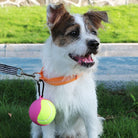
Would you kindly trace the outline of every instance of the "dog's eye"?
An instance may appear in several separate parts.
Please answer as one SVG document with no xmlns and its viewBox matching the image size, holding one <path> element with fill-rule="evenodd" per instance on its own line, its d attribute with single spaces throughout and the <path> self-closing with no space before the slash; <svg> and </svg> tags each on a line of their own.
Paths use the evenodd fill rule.
<svg viewBox="0 0 138 138">
<path fill-rule="evenodd" d="M 69 35 L 73 37 L 78 37 L 79 35 L 79 30 L 75 30 L 69 33 Z"/>
<path fill-rule="evenodd" d="M 97 32 L 95 31 L 90 32 L 94 35 L 97 35 Z"/>
</svg>

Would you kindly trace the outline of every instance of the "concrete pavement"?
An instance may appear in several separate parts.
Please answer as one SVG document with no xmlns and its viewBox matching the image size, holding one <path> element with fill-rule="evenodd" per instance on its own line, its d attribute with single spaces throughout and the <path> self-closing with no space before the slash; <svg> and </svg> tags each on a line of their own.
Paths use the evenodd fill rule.
<svg viewBox="0 0 138 138">
<path fill-rule="evenodd" d="M 40 52 L 44 44 L 0 44 L 0 57 L 26 57 L 40 57 Z M 138 57 L 138 43 L 104 43 L 100 45 L 101 49 L 98 55 L 102 57 L 108 57 L 112 56 L 117 57 Z"/>
<path fill-rule="evenodd" d="M 123 82 L 123 83 L 127 81 L 138 81 L 138 43 L 105 43 L 100 45 L 101 49 L 99 55 L 99 65 L 98 70 L 96 75 L 96 79 L 97 81 L 101 81 L 108 82 L 108 84 L 114 82 Z M 41 51 L 42 47 L 45 44 L 0 44 L 0 63 L 10 64 L 14 66 L 21 67 L 27 72 L 31 72 L 39 70 L 42 66 L 37 64 L 39 63 L 40 65 L 40 60 L 35 63 L 36 61 L 40 56 Z M 1 80 L 3 77 L 0 76 Z M 118 83 L 116 84 L 120 84 L 122 83 Z M 14 77 L 9 76 L 12 78 Z M 115 84 L 117 83 L 112 83 Z"/>
</svg>

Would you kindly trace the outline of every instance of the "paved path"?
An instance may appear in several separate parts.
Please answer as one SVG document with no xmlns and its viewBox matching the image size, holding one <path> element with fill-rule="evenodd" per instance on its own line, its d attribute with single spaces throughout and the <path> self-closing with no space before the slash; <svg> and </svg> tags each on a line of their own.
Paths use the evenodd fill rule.
<svg viewBox="0 0 138 138">
<path fill-rule="evenodd" d="M 0 44 L 0 57 L 40 57 L 40 52 L 42 48 L 43 44 Z M 99 56 L 106 57 L 115 56 L 122 57 L 138 57 L 138 43 L 105 43 L 100 45 L 101 49 Z"/>
<path fill-rule="evenodd" d="M 120 44 L 122 43 L 118 44 L 101 44 L 101 51 L 99 54 L 99 65 L 98 70 L 96 76 L 96 80 L 101 81 L 138 81 L 138 43 Z M 40 55 L 40 52 L 42 48 L 43 44 L 7 44 L 9 45 L 0 44 L 0 63 L 21 67 L 28 73 L 39 71 L 42 65 L 41 64 L 41 60 L 39 59 Z"/>
</svg>

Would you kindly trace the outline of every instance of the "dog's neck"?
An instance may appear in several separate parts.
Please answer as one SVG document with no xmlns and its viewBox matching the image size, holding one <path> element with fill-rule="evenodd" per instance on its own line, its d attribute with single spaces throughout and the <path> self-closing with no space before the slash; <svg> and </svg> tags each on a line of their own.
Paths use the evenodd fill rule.
<svg viewBox="0 0 138 138">
<path fill-rule="evenodd" d="M 58 86 L 67 84 L 72 82 L 75 81 L 82 76 L 82 74 L 78 75 L 63 76 L 52 78 L 48 78 L 44 76 L 44 68 L 42 68 L 39 74 L 40 74 L 40 78 L 38 79 L 42 80 L 47 83 L 54 86 Z"/>
</svg>

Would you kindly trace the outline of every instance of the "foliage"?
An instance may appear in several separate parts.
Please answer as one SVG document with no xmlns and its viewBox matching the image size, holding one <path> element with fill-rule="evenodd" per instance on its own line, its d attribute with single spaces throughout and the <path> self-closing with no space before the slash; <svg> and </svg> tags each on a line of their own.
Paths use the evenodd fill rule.
<svg viewBox="0 0 138 138">
<path fill-rule="evenodd" d="M 28 111 L 30 105 L 35 98 L 35 87 L 34 82 L 27 80 L 13 80 L 11 81 L 7 80 L 3 80 L 5 81 L 0 81 L 0 138 L 29 138 L 30 133 L 29 135 L 30 126 L 29 126 L 31 122 L 29 118 Z"/>
<path fill-rule="evenodd" d="M 106 120 L 104 123 L 104 133 L 102 137 L 103 138 L 109 138 L 107 137 L 114 138 L 136 138 L 138 135 L 137 129 L 138 123 L 137 121 L 138 117 L 138 107 L 136 102 L 138 99 L 138 92 L 137 94 L 138 89 L 138 85 L 137 85 L 132 82 L 131 81 L 125 89 L 124 88 L 114 91 L 105 88 L 103 84 L 100 84 L 97 89 L 97 92 L 99 104 L 99 114 L 103 116 Z"/>
<path fill-rule="evenodd" d="M 42 43 L 47 39 L 49 35 L 49 31 L 46 25 L 46 7 L 35 6 L 33 7 L 19 7 L 21 8 L 15 7 L 8 7 L 0 8 L 0 22 L 1 20 L 0 27 L 0 43 Z M 73 13 L 80 13 L 82 14 L 92 9 L 95 10 L 104 10 L 108 12 L 109 16 L 109 24 L 103 24 L 105 25 L 105 29 L 100 29 L 99 32 L 99 36 L 101 40 L 101 42 L 109 43 L 118 42 L 138 42 L 137 36 L 138 32 L 137 21 L 138 23 L 138 13 L 137 15 L 138 9 L 138 5 L 127 5 L 123 6 L 117 6 L 113 7 L 109 6 L 99 7 L 94 7 L 90 6 L 84 7 L 80 7 L 80 8 L 72 6 L 70 10 Z"/>
<path fill-rule="evenodd" d="M 111 42 L 109 43 L 120 42 L 138 42 L 137 36 L 138 32 L 138 23 L 137 25 L 138 19 L 138 14 L 136 14 L 138 11 L 138 5 L 125 5 L 121 6 L 117 6 L 113 7 L 109 6 L 99 7 L 93 7 L 89 6 L 89 10 L 100 10 L 107 11 L 109 18 L 109 24 L 104 24 L 105 28 L 104 30 L 102 29 L 100 29 L 99 34 L 100 39 L 101 37 L 101 42 L 105 42 L 106 43 Z M 76 13 L 82 13 L 87 12 L 88 8 L 84 7 L 80 8 L 72 8 L 72 11 Z"/>
<path fill-rule="evenodd" d="M 0 8 L 0 17 L 1 22 L 0 25 L 0 43 L 37 43 L 44 42 L 44 41 L 49 35 L 48 30 L 46 27 L 46 14 L 45 16 L 46 10 L 44 7 L 19 7 L 21 8 L 15 7 L 6 7 L 4 8 Z"/>
</svg>

